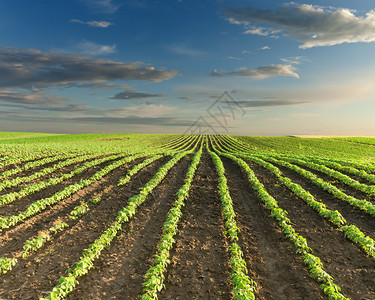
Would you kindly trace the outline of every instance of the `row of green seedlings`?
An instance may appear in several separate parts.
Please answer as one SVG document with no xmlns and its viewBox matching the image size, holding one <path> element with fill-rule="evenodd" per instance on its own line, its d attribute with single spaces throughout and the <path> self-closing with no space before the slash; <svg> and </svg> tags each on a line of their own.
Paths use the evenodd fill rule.
<svg viewBox="0 0 375 300">
<path fill-rule="evenodd" d="M 69 153 L 68 154 L 56 156 L 48 157 L 37 160 L 31 161 L 20 167 L 13 168 L 4 172 L 0 173 L 0 180 L 3 180 L 9 177 L 17 174 L 24 171 L 51 163 L 58 160 L 62 160 L 78 156 L 77 154 Z"/>
<path fill-rule="evenodd" d="M 240 151 L 249 153 L 250 152 L 254 152 L 254 150 L 247 144 L 243 143 L 243 142 L 233 138 L 233 137 L 226 135 L 224 136 L 220 136 L 220 137 L 215 140 L 217 140 L 228 148 L 232 148 L 235 152 Z"/>
<path fill-rule="evenodd" d="M 358 228 L 354 225 L 344 225 L 348 223 L 343 216 L 336 210 L 334 211 L 329 209 L 322 203 L 316 200 L 309 192 L 305 190 L 298 184 L 294 183 L 288 178 L 284 177 L 280 169 L 273 165 L 263 160 L 256 157 L 250 156 L 241 155 L 242 158 L 246 158 L 251 160 L 259 164 L 264 167 L 271 172 L 289 189 L 297 196 L 305 202 L 316 211 L 318 212 L 320 216 L 324 218 L 337 227 L 341 231 L 343 231 L 346 237 L 354 243 L 359 245 L 366 254 L 371 256 L 375 258 L 375 241 L 371 238 L 367 236 Z"/>
<path fill-rule="evenodd" d="M 368 201 L 364 199 L 363 200 L 357 199 L 351 196 L 349 196 L 339 189 L 330 183 L 325 181 L 314 174 L 296 165 L 294 165 L 282 160 L 278 160 L 273 157 L 275 155 L 267 154 L 259 155 L 258 153 L 257 157 L 261 158 L 280 165 L 288 168 L 294 171 L 308 179 L 312 181 L 316 185 L 327 191 L 339 199 L 347 202 L 351 205 L 360 209 L 364 211 L 370 215 L 375 216 L 375 205 Z M 237 152 L 231 151 L 232 154 L 240 155 L 245 153 L 241 152 Z"/>
<path fill-rule="evenodd" d="M 53 186 L 84 172 L 85 170 L 103 163 L 107 161 L 113 160 L 125 155 L 122 154 L 100 158 L 95 159 L 96 155 L 83 156 L 71 159 L 61 163 L 62 165 L 67 164 L 67 165 L 77 163 L 84 161 L 89 160 L 94 158 L 94 160 L 89 161 L 85 163 L 81 166 L 68 173 L 63 174 L 59 177 L 51 178 L 46 181 L 42 181 L 32 184 L 21 189 L 19 191 L 6 194 L 0 197 L 0 205 L 5 205 L 15 201 L 21 198 L 35 193 L 47 188 L 48 187 Z"/>
<path fill-rule="evenodd" d="M 158 154 L 156 155 L 155 155 L 134 166 L 133 168 L 129 169 L 128 168 L 127 175 L 125 176 L 120 178 L 117 185 L 119 186 L 127 184 L 133 176 L 141 170 L 155 161 L 163 157 L 165 155 Z"/>
<path fill-rule="evenodd" d="M 39 153 L 27 152 L 19 153 L 16 155 L 12 155 L 4 157 L 0 162 L 0 169 L 7 166 L 15 164 L 20 164 L 29 161 L 40 159 L 51 156 L 59 155 L 60 154 L 54 151 L 49 152 L 51 153 Z"/>
<path fill-rule="evenodd" d="M 375 205 L 369 201 L 364 199 L 358 199 L 352 196 L 350 196 L 345 193 L 330 183 L 325 181 L 314 174 L 313 173 L 293 164 L 280 160 L 274 159 L 273 157 L 266 155 L 256 155 L 265 160 L 279 165 L 290 169 L 308 179 L 315 185 L 330 193 L 338 199 L 344 201 L 348 203 L 352 206 L 357 208 L 374 217 L 375 217 Z"/>
<path fill-rule="evenodd" d="M 138 154 L 140 155 L 129 156 L 122 159 L 114 162 L 98 171 L 88 179 L 82 179 L 77 183 L 70 185 L 66 187 L 62 190 L 56 193 L 50 197 L 38 200 L 28 206 L 26 210 L 23 211 L 16 215 L 0 218 L 0 231 L 10 227 L 16 225 L 24 220 L 37 214 L 43 211 L 48 207 L 54 205 L 64 199 L 65 199 L 80 190 L 88 186 L 101 179 L 110 172 L 124 164 L 129 163 L 148 154 Z M 92 162 L 93 166 L 99 163 Z"/>
<path fill-rule="evenodd" d="M 300 159 L 291 157 L 277 157 L 277 158 L 309 168 L 314 170 L 319 171 L 341 181 L 341 182 L 358 190 L 371 196 L 375 196 L 375 185 L 368 186 L 370 185 L 363 184 L 340 172 L 327 167 L 323 165 L 317 164 L 313 162 Z M 354 168 L 350 168 L 351 171 Z M 372 174 L 373 179 L 375 178 Z"/>
<path fill-rule="evenodd" d="M 51 240 L 51 235 L 47 232 L 43 232 L 42 234 L 35 238 L 26 241 L 23 247 L 24 252 L 22 254 L 22 258 L 27 258 L 31 253 L 36 251 L 43 247 L 46 242 Z M 72 220 L 76 220 L 80 218 L 90 210 L 90 204 L 87 202 L 81 201 L 80 205 L 73 208 L 68 217 L 68 218 Z M 60 231 L 61 231 L 70 226 L 64 221 L 60 221 L 54 226 L 47 230 L 49 232 L 55 234 Z M 89 200 L 93 204 L 97 204 L 101 199 L 101 197 L 96 197 Z"/>
<path fill-rule="evenodd" d="M 72 164 L 79 163 L 88 159 L 96 157 L 93 155 L 89 156 L 77 157 L 69 159 L 69 155 L 65 155 L 60 158 L 64 160 L 50 167 L 46 168 L 43 169 L 28 176 L 19 177 L 9 180 L 5 180 L 0 183 L 0 191 L 3 191 L 4 189 L 12 187 L 16 187 L 23 183 L 29 182 L 52 173 L 56 171 Z"/>
<path fill-rule="evenodd" d="M 159 148 L 165 149 L 169 149 L 176 146 L 177 145 L 184 143 L 191 138 L 187 135 L 180 135 L 176 138 L 171 138 L 173 139 L 159 146 Z"/>
<path fill-rule="evenodd" d="M 247 158 L 261 165 L 270 171 L 287 187 L 297 196 L 304 201 L 315 210 L 324 218 L 339 228 L 339 230 L 343 231 L 346 237 L 353 242 L 360 246 L 364 252 L 368 255 L 375 257 L 375 241 L 371 238 L 367 236 L 358 228 L 354 225 L 343 225 L 347 223 L 342 215 L 337 211 L 333 211 L 329 209 L 322 203 L 315 200 L 313 196 L 299 185 L 295 183 L 293 183 L 290 179 L 283 176 L 281 171 L 275 166 L 261 159 L 254 156 L 246 155 L 239 153 L 234 153 L 237 157 Z M 217 147 L 218 145 L 221 150 L 223 150 L 220 146 L 216 143 Z"/>
<path fill-rule="evenodd" d="M 302 258 L 309 269 L 310 275 L 320 283 L 320 286 L 323 291 L 330 299 L 343 300 L 348 300 L 345 296 L 340 293 L 341 288 L 333 282 L 333 277 L 326 272 L 323 267 L 323 264 L 320 259 L 312 254 L 312 250 L 308 245 L 306 239 L 298 233 L 295 230 L 292 226 L 289 218 L 287 218 L 287 212 L 279 207 L 277 202 L 267 191 L 257 178 L 246 162 L 241 159 L 231 154 L 221 152 L 214 148 L 217 153 L 236 162 L 247 175 L 249 182 L 257 193 L 259 197 L 265 205 L 266 208 L 270 210 L 272 217 L 276 219 L 283 232 L 289 240 L 293 243 L 297 250 L 296 251 Z"/>
<path fill-rule="evenodd" d="M 180 152 L 187 151 L 193 144 L 197 144 L 198 142 L 201 138 L 200 136 L 191 136 L 189 135 L 182 143 L 175 145 L 173 145 L 171 146 L 173 151 Z"/>
<path fill-rule="evenodd" d="M 239 228 L 237 226 L 235 218 L 236 216 L 233 208 L 233 204 L 227 184 L 227 180 L 225 176 L 225 171 L 223 163 L 217 154 L 209 150 L 207 145 L 207 149 L 211 156 L 214 162 L 218 176 L 218 185 L 219 193 L 222 204 L 222 212 L 224 217 L 226 230 L 225 233 L 228 237 L 230 244 L 228 248 L 231 257 L 230 262 L 232 270 L 231 277 L 232 279 L 234 299 L 240 300 L 241 299 L 255 299 L 256 282 L 249 278 L 246 263 L 243 257 L 243 253 L 240 246 L 237 244 Z"/>
<path fill-rule="evenodd" d="M 190 140 L 184 147 L 180 147 L 177 149 L 175 150 L 180 152 L 183 151 L 187 151 L 192 148 L 194 148 L 201 143 L 202 140 L 202 136 L 200 135 L 190 135 Z M 195 144 L 195 146 L 192 145 Z"/>
<path fill-rule="evenodd" d="M 301 159 L 305 161 L 308 161 L 329 167 L 337 170 L 342 172 L 346 172 L 355 175 L 368 181 L 368 182 L 375 183 L 375 175 L 367 173 L 365 170 L 359 169 L 351 166 L 347 166 L 340 164 L 336 162 L 330 161 L 326 159 L 322 159 L 317 157 L 310 157 L 308 156 L 302 157 L 294 155 L 272 155 L 276 158 L 280 158 L 286 160 L 290 158 L 297 159 Z"/>
<path fill-rule="evenodd" d="M 183 151 L 195 151 L 195 150 L 198 146 L 199 148 L 202 143 L 202 136 L 201 135 L 197 136 L 190 142 L 190 144 L 185 147 Z M 183 150 L 178 150 L 181 151 Z"/>
<path fill-rule="evenodd" d="M 283 156 L 308 160 L 331 167 L 336 168 L 340 171 L 345 171 L 356 175 L 373 182 L 373 174 L 367 174 L 360 171 L 375 172 L 375 165 L 364 162 L 359 162 L 351 160 L 344 159 L 324 158 L 318 158 L 314 156 L 302 156 L 287 154 L 289 155 L 281 155 Z M 248 145 L 230 136 L 222 136 L 225 141 L 230 144 L 234 152 L 240 151 L 251 154 L 255 151 L 250 150 Z M 349 168 L 352 167 L 353 169 Z"/>
<path fill-rule="evenodd" d="M 292 241 L 296 248 L 296 252 L 300 254 L 304 262 L 309 269 L 310 275 L 320 283 L 320 286 L 323 291 L 330 299 L 343 300 L 348 300 L 348 298 L 341 294 L 341 288 L 333 282 L 333 277 L 324 270 L 323 264 L 319 258 L 311 253 L 312 251 L 308 245 L 306 239 L 298 233 L 295 230 L 292 226 L 289 218 L 287 218 L 287 212 L 279 207 L 277 201 L 270 195 L 259 181 L 248 165 L 241 159 L 229 154 L 224 154 L 220 154 L 233 160 L 241 166 L 241 167 L 247 175 L 250 183 L 257 192 L 258 195 L 265 205 L 265 207 L 271 211 L 271 216 L 276 219 L 283 232 L 290 241 Z"/>
<path fill-rule="evenodd" d="M 88 273 L 93 267 L 93 263 L 100 255 L 103 250 L 110 245 L 117 234 L 122 228 L 122 225 L 132 219 L 132 218 L 136 213 L 139 206 L 145 201 L 147 197 L 153 190 L 164 178 L 172 167 L 188 153 L 180 153 L 177 154 L 157 171 L 154 177 L 141 189 L 140 193 L 130 198 L 126 207 L 117 213 L 116 221 L 97 239 L 88 248 L 84 250 L 82 255 L 79 261 L 75 263 L 75 267 L 65 276 L 60 277 L 58 284 L 54 287 L 47 297 L 46 297 L 41 300 L 61 299 L 67 296 L 67 294 L 73 291 L 78 282 L 78 278 Z"/>
<path fill-rule="evenodd" d="M 35 252 L 44 246 L 46 242 L 50 241 L 52 238 L 51 234 L 55 234 L 59 232 L 70 226 L 65 222 L 59 221 L 56 225 L 50 228 L 45 232 L 43 232 L 35 238 L 26 241 L 23 247 L 23 251 L 20 256 L 24 259 L 28 257 L 31 253 Z M 0 260 L 0 275 L 4 274 L 11 270 L 17 264 L 18 260 L 17 258 L 10 258 L 2 257 Z M 73 209 L 70 213 L 69 218 L 72 220 L 82 217 L 85 213 L 89 211 L 89 204 L 85 202 L 81 202 L 81 204 Z M 102 199 L 99 196 L 90 200 L 90 202 L 96 204 Z"/>
<path fill-rule="evenodd" d="M 184 185 L 176 192 L 177 198 L 173 206 L 168 213 L 165 223 L 163 225 L 163 234 L 160 242 L 157 247 L 157 253 L 154 258 L 152 267 L 145 273 L 145 281 L 143 282 L 144 290 L 143 288 L 144 293 L 141 298 L 143 300 L 154 300 L 158 299 L 157 294 L 163 289 L 166 270 L 170 262 L 170 251 L 173 247 L 175 241 L 174 237 L 176 236 L 178 229 L 178 224 L 182 215 L 181 208 L 185 205 L 185 201 L 189 196 L 189 191 L 197 168 L 200 162 L 202 151 L 202 145 L 199 150 L 195 154 L 190 165 L 185 178 Z"/>
<path fill-rule="evenodd" d="M 50 241 L 51 237 L 49 233 L 43 233 L 36 238 L 28 240 L 23 247 L 24 251 L 21 257 L 26 258 L 30 252 L 34 252 L 41 248 L 46 243 L 44 242 Z M 142 169 L 156 160 L 162 157 L 162 155 L 156 155 L 134 166 L 128 172 L 127 176 L 119 180 L 119 185 L 124 185 L 129 182 L 132 176 Z M 81 217 L 88 212 L 90 208 L 88 203 L 82 201 L 81 204 L 75 207 L 70 213 L 69 217 L 71 220 L 75 220 Z M 17 262 L 17 258 L 10 259 L 5 257 L 0 258 L 0 275 L 5 273 L 12 269 L 12 268 Z M 66 222 L 59 222 L 57 225 L 49 229 L 49 231 L 55 233 L 59 230 L 61 230 L 69 226 Z M 101 199 L 99 196 L 90 200 L 90 202 L 94 204 L 98 203 Z"/>
<path fill-rule="evenodd" d="M 319 178 L 313 173 L 301 168 L 297 166 L 281 160 L 274 159 L 274 154 L 264 154 L 260 155 L 256 155 L 259 157 L 270 161 L 291 169 L 310 180 L 316 185 L 322 188 L 330 193 L 339 199 L 347 202 L 351 205 L 360 209 L 373 216 L 375 216 L 375 205 L 369 201 L 356 199 L 355 197 L 349 196 L 330 183 L 323 180 L 323 179 Z M 231 153 L 242 153 L 240 152 L 236 152 L 232 149 Z M 358 172 L 362 172 L 359 169 Z"/>
<path fill-rule="evenodd" d="M 179 136 L 181 137 L 173 138 L 172 140 L 162 144 L 159 146 L 158 147 L 158 148 L 168 150 L 184 143 L 189 140 L 189 137 L 187 136 Z"/>
<path fill-rule="evenodd" d="M 226 149 L 224 150 L 231 152 L 231 153 L 235 153 L 239 151 L 248 153 L 253 151 L 249 151 L 249 149 L 245 147 L 240 144 L 235 143 L 231 141 L 225 136 L 216 136 L 212 139 L 214 139 L 214 141 L 222 147 Z"/>
</svg>

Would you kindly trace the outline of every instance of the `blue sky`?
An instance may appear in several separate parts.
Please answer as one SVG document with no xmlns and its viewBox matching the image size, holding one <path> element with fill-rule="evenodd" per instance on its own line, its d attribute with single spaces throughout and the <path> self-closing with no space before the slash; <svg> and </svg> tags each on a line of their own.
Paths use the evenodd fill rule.
<svg viewBox="0 0 375 300">
<path fill-rule="evenodd" d="M 82 0 L 50 1 L 5 0 L 0 3 L 0 130 L 72 133 L 117 132 L 182 133 L 187 131 L 253 135 L 356 135 L 375 136 L 375 87 L 375 4 L 371 1 L 305 1 L 283 2 L 271 0 L 259 1 L 202 1 Z"/>
</svg>

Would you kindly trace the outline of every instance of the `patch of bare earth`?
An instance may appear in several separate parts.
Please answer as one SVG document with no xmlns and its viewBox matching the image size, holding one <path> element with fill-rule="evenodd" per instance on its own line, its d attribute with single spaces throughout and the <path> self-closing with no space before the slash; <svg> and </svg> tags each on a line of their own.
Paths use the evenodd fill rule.
<svg viewBox="0 0 375 300">
<path fill-rule="evenodd" d="M 142 293 L 142 285 L 146 271 L 152 266 L 153 255 L 156 254 L 157 247 L 162 235 L 162 226 L 166 219 L 167 214 L 176 199 L 176 193 L 183 184 L 184 180 L 190 161 L 185 157 L 171 169 L 161 183 L 156 187 L 152 193 L 139 208 L 136 214 L 128 224 L 124 225 L 122 234 L 117 237 L 110 246 L 100 257 L 94 264 L 95 268 L 86 276 L 80 279 L 80 285 L 67 299 L 138 299 Z"/>
<path fill-rule="evenodd" d="M 179 227 L 179 232 L 176 238 L 176 243 L 174 248 L 171 252 L 171 264 L 168 269 L 165 281 L 165 289 L 162 290 L 159 297 L 161 299 L 177 299 L 181 300 L 202 299 L 231 299 L 231 278 L 230 280 L 231 269 L 229 263 L 230 259 L 229 254 L 226 249 L 228 245 L 225 237 L 223 233 L 225 231 L 224 222 L 221 213 L 221 202 L 218 194 L 217 181 L 217 177 L 211 157 L 205 152 L 202 156 L 202 160 L 196 172 L 186 204 L 182 210 L 182 218 Z"/>
<path fill-rule="evenodd" d="M 279 182 L 275 175 L 262 167 L 254 164 L 252 167 L 259 180 L 263 183 L 266 189 L 278 202 L 280 207 L 288 212 L 288 217 L 291 221 L 296 231 L 306 238 L 308 244 L 313 250 L 314 255 L 318 256 L 323 263 L 325 269 L 334 279 L 335 283 L 341 287 L 344 294 L 351 299 L 375 299 L 375 262 L 373 258 L 369 257 L 354 244 L 344 237 L 343 232 L 338 231 L 335 227 L 319 216 L 317 212 L 291 193 L 292 192 Z"/>
<path fill-rule="evenodd" d="M 320 299 L 324 298 L 318 284 L 310 276 L 301 258 L 295 252 L 295 247 L 285 236 L 281 231 L 274 218 L 271 217 L 269 210 L 265 208 L 258 196 L 249 183 L 246 175 L 235 162 L 226 158 L 222 157 L 228 182 L 228 185 L 233 202 L 236 215 L 237 224 L 241 231 L 239 235 L 239 243 L 243 251 L 248 268 L 250 277 L 257 282 L 256 298 L 264 300 L 279 299 L 302 299 L 307 300 Z"/>
<path fill-rule="evenodd" d="M 64 275 L 67 269 L 74 267 L 74 263 L 78 261 L 84 249 L 88 248 L 91 243 L 102 234 L 105 229 L 115 220 L 117 212 L 125 206 L 128 199 L 133 195 L 138 193 L 140 188 L 149 180 L 153 177 L 159 167 L 169 159 L 163 158 L 146 167 L 136 174 L 131 182 L 124 186 L 117 187 L 118 177 L 118 173 L 116 177 L 110 177 L 107 181 L 102 183 L 105 187 L 113 187 L 109 192 L 102 195 L 102 200 L 97 204 L 93 210 L 86 214 L 73 226 L 69 228 L 41 250 L 31 255 L 25 260 L 21 259 L 14 269 L 6 274 L 0 277 L 0 296 L 6 299 L 38 299 L 42 296 L 46 296 L 49 291 L 57 284 L 59 277 Z"/>
</svg>

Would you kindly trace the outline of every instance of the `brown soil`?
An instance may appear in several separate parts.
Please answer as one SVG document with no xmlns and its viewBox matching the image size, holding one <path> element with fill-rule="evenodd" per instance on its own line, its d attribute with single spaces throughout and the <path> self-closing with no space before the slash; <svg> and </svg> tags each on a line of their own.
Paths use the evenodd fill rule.
<svg viewBox="0 0 375 300">
<path fill-rule="evenodd" d="M 337 198 L 328 192 L 315 185 L 308 179 L 287 168 L 277 166 L 283 173 L 283 175 L 289 178 L 294 182 L 298 184 L 303 188 L 314 196 L 316 200 L 320 201 L 326 205 L 330 209 L 339 211 L 347 221 L 350 224 L 356 225 L 363 232 L 367 235 L 374 239 L 375 239 L 375 219 L 371 216 L 360 210 L 352 206 L 348 203 Z"/>
<path fill-rule="evenodd" d="M 119 210 L 126 206 L 127 200 L 138 192 L 170 158 L 164 157 L 143 169 L 125 186 L 117 186 L 118 180 L 129 168 L 143 160 L 140 159 L 116 169 L 101 180 L 21 223 L 0 233 L 0 257 L 19 257 L 25 241 L 48 229 L 59 220 L 67 221 L 70 227 L 56 234 L 45 246 L 25 259 L 19 258 L 18 264 L 6 274 L 0 276 L 0 299 L 37 299 L 48 294 L 68 268 L 73 268 L 85 249 L 113 223 Z M 232 291 L 230 258 L 217 185 L 218 178 L 211 158 L 205 150 L 193 181 L 186 204 L 183 208 L 175 244 L 170 256 L 171 262 L 165 275 L 165 287 L 158 295 L 160 299 L 232 299 Z M 250 277 L 257 282 L 256 299 L 266 300 L 293 299 L 299 300 L 326 299 L 316 281 L 310 277 L 307 269 L 291 242 L 284 235 L 249 183 L 247 177 L 235 163 L 222 157 L 236 216 L 237 224 L 240 230 L 238 243 L 242 249 Z M 78 280 L 79 284 L 67 299 L 140 299 L 145 273 L 152 264 L 154 255 L 162 234 L 162 227 L 168 212 L 176 198 L 175 194 L 182 185 L 191 159 L 191 155 L 172 168 L 162 182 L 139 208 L 135 216 L 94 263 L 95 268 Z M 294 228 L 307 239 L 309 245 L 323 262 L 325 270 L 330 273 L 345 295 L 355 300 L 375 299 L 375 260 L 366 256 L 356 245 L 346 239 L 344 235 L 289 191 L 268 171 L 258 165 L 250 163 L 255 173 L 268 191 L 288 213 Z M 350 224 L 356 225 L 366 234 L 375 238 L 375 222 L 373 218 L 337 199 L 294 172 L 280 167 L 284 174 L 310 192 L 330 208 L 339 210 Z M 106 162 L 54 187 L 49 188 L 0 208 L 0 214 L 8 215 L 22 210 L 33 201 L 52 195 L 66 186 L 88 177 L 111 162 Z M 102 199 L 99 203 L 90 205 L 90 210 L 78 220 L 72 220 L 67 217 L 74 207 L 97 196 Z M 68 167 L 60 172 L 70 172 Z M 345 186 L 345 191 L 353 192 Z"/>
<path fill-rule="evenodd" d="M 230 160 L 222 157 L 228 181 L 228 185 L 233 202 L 237 219 L 237 224 L 241 231 L 240 236 L 240 246 L 244 253 L 249 272 L 251 278 L 257 282 L 257 289 L 256 298 L 265 300 L 280 299 L 323 299 L 322 294 L 314 279 L 310 278 L 308 272 L 299 256 L 295 253 L 295 249 L 293 244 L 287 240 L 275 221 L 270 215 L 269 210 L 263 206 L 261 201 L 251 187 L 246 175 L 241 170 L 237 164 Z"/>
<path fill-rule="evenodd" d="M 11 180 L 15 178 L 22 177 L 30 176 L 36 172 L 38 172 L 45 168 L 48 168 L 63 161 L 64 160 L 57 160 L 52 162 L 38 166 L 27 170 L 24 170 L 14 175 L 9 176 L 4 179 L 5 180 Z M 15 168 L 13 167 L 14 168 L 9 168 L 11 169 Z"/>
<path fill-rule="evenodd" d="M 160 294 L 160 299 L 182 299 L 186 300 L 197 299 L 231 299 L 231 292 L 229 254 L 226 250 L 228 246 L 226 239 L 223 233 L 225 229 L 221 212 L 221 205 L 220 198 L 217 191 L 217 176 L 211 158 L 207 152 L 200 158 L 202 160 L 196 172 L 186 204 L 182 210 L 182 217 L 179 227 L 179 231 L 174 249 L 171 253 L 171 264 L 165 277 L 165 287 Z"/>
<path fill-rule="evenodd" d="M 22 247 L 27 240 L 35 237 L 37 232 L 43 231 L 52 227 L 57 220 L 61 220 L 67 223 L 71 227 L 80 220 L 72 221 L 67 217 L 73 209 L 83 201 L 87 202 L 96 197 L 106 197 L 117 184 L 118 178 L 122 177 L 130 167 L 142 161 L 142 159 L 138 159 L 132 163 L 122 166 L 111 172 L 101 180 L 94 183 L 94 184 L 79 191 L 70 197 L 61 201 L 52 207 L 34 216 L 22 223 L 5 231 L 5 232 L 0 238 L 0 257 L 4 256 L 10 251 L 17 249 L 22 249 Z M 108 186 L 106 185 L 113 182 L 114 183 Z M 89 207 L 99 205 L 91 205 Z M 58 234 L 53 238 L 57 238 Z"/>
<path fill-rule="evenodd" d="M 291 221 L 296 231 L 306 238 L 308 244 L 313 250 L 314 255 L 318 256 L 323 263 L 325 269 L 334 279 L 335 283 L 342 287 L 343 293 L 351 299 L 375 299 L 375 290 L 370 288 L 375 282 L 375 262 L 372 258 L 368 257 L 356 246 L 351 242 L 345 238 L 343 233 L 339 231 L 329 223 L 322 218 L 311 208 L 301 200 L 295 196 L 291 194 L 290 190 L 283 186 L 274 175 L 267 170 L 260 166 L 253 164 L 252 167 L 257 177 L 264 185 L 266 189 L 278 202 L 280 207 L 288 212 L 288 217 Z"/>
<path fill-rule="evenodd" d="M 108 249 L 100 257 L 94 264 L 95 268 L 92 272 L 80 280 L 80 285 L 67 299 L 134 299 L 142 293 L 142 285 L 146 271 L 152 266 L 152 258 L 156 251 L 156 247 L 160 240 L 162 233 L 162 226 L 165 221 L 168 211 L 172 206 L 175 199 L 175 195 L 181 185 L 182 186 L 189 163 L 189 159 L 184 159 L 171 169 L 161 183 L 152 193 L 142 205 L 135 216 L 128 224 L 124 226 L 122 234 L 116 238 Z"/>
<path fill-rule="evenodd" d="M 59 277 L 62 276 L 67 269 L 73 267 L 74 262 L 78 261 L 84 249 L 97 238 L 114 220 L 116 216 L 116 212 L 126 205 L 126 200 L 133 195 L 138 193 L 139 190 L 154 174 L 164 161 L 164 164 L 168 158 L 164 158 L 147 167 L 138 173 L 130 184 L 123 186 L 117 187 L 118 177 L 113 177 L 105 183 L 106 187 L 114 187 L 104 195 L 102 199 L 92 211 L 80 218 L 76 224 L 66 230 L 43 249 L 30 256 L 26 260 L 21 259 L 14 269 L 6 274 L 0 277 L 0 290 L 1 296 L 11 299 L 39 299 L 40 295 L 45 296 L 48 291 L 57 283 Z"/>
<path fill-rule="evenodd" d="M 365 199 L 373 203 L 375 203 L 375 198 L 370 196 L 367 194 L 348 185 L 339 181 L 339 180 L 329 176 L 324 173 L 302 166 L 301 167 L 315 174 L 319 177 L 335 186 L 339 189 L 346 193 L 347 195 L 352 196 L 358 199 Z M 354 175 L 350 175 L 351 178 L 356 179 Z"/>
<path fill-rule="evenodd" d="M 77 183 L 82 179 L 87 179 L 93 175 L 98 171 L 108 165 L 109 165 L 116 160 L 111 160 L 102 163 L 98 165 L 85 170 L 84 172 L 77 174 L 71 178 L 53 186 L 50 186 L 35 193 L 21 198 L 12 202 L 5 206 L 0 207 L 0 214 L 2 217 L 6 216 L 10 216 L 18 213 L 24 210 L 32 203 L 40 199 L 44 199 L 53 195 L 57 192 L 72 184 Z M 44 177 L 39 178 L 38 181 L 46 181 L 50 178 L 57 178 L 63 175 L 69 173 L 75 169 L 83 165 L 86 161 L 81 163 L 72 165 L 58 170 Z M 2 194 L 16 192 L 23 187 L 32 183 L 28 182 L 21 185 L 17 188 L 6 189 Z"/>
</svg>

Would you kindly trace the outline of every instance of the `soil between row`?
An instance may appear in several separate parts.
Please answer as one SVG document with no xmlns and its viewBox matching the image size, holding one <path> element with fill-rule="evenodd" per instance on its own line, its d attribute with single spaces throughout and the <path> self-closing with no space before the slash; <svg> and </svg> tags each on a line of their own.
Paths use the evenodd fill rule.
<svg viewBox="0 0 375 300">
<path fill-rule="evenodd" d="M 115 170 L 100 181 L 70 197 L 48 210 L 1 234 L 0 257 L 18 252 L 27 238 L 46 228 L 56 220 L 65 216 L 82 200 L 86 201 L 93 197 L 101 196 L 102 200 L 85 215 L 62 233 L 55 236 L 51 242 L 39 251 L 17 264 L 12 271 L 0 277 L 0 299 L 36 299 L 47 294 L 58 281 L 59 277 L 78 260 L 83 251 L 111 224 L 117 211 L 126 205 L 127 199 L 136 194 L 168 159 L 164 157 L 142 170 L 125 186 L 117 187 L 118 178 L 136 162 Z M 231 275 L 230 259 L 218 192 L 216 171 L 209 154 L 204 152 L 185 205 L 174 247 L 171 253 L 171 262 L 165 275 L 165 288 L 159 294 L 159 299 L 231 299 Z M 246 176 L 234 162 L 222 157 L 240 231 L 239 244 L 243 251 L 250 277 L 257 282 L 256 299 L 326 299 L 318 285 L 309 275 L 308 271 L 292 245 L 285 237 L 248 182 Z M 79 279 L 80 284 L 67 299 L 139 299 L 142 292 L 142 284 L 145 273 L 150 266 L 162 233 L 162 226 L 175 199 L 177 191 L 183 184 L 188 167 L 191 161 L 189 157 L 181 160 L 169 173 L 141 206 L 135 216 L 102 254 L 89 274 Z M 269 171 L 255 164 L 249 164 L 271 195 L 277 199 L 280 206 L 287 211 L 295 229 L 305 237 L 316 255 L 321 258 L 326 269 L 343 289 L 343 293 L 353 299 L 375 299 L 375 263 L 314 211 L 279 183 Z M 329 206 L 343 212 L 343 216 L 366 233 L 374 233 L 375 226 L 372 218 L 335 200 L 327 193 L 314 186 L 296 173 L 282 169 L 285 175 L 300 184 Z"/>
</svg>

